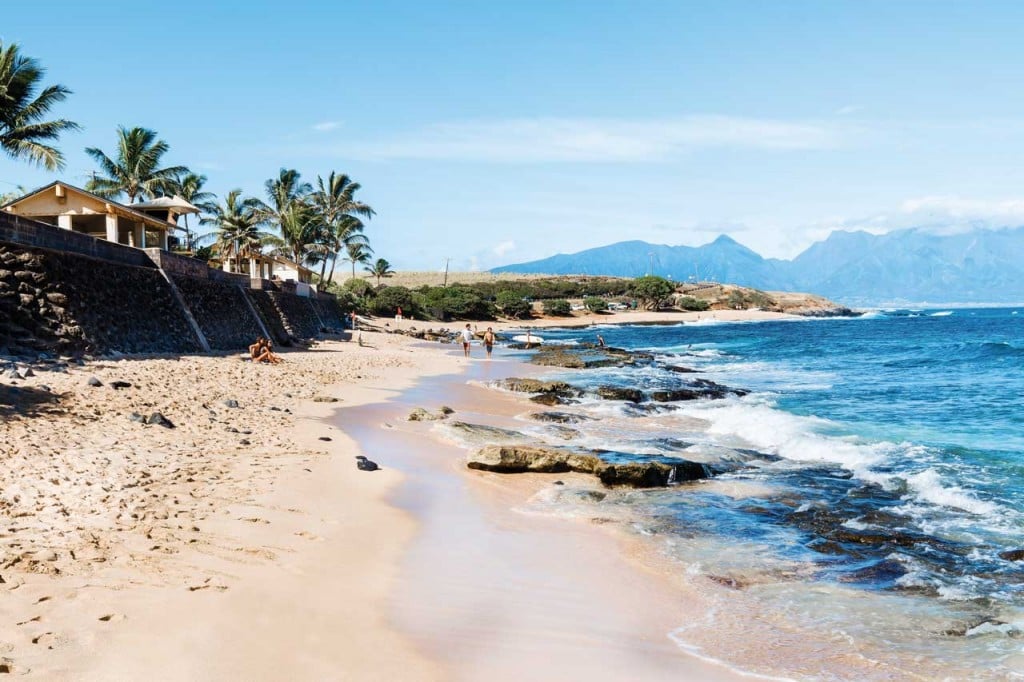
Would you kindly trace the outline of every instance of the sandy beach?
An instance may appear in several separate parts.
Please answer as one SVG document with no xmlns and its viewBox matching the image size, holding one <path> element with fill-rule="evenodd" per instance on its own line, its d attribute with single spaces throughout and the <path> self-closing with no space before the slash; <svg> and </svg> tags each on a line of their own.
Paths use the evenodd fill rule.
<svg viewBox="0 0 1024 682">
<path fill-rule="evenodd" d="M 590 527 L 515 514 L 513 507 L 542 483 L 524 480 L 502 485 L 468 472 L 458 451 L 430 444 L 411 425 L 398 423 L 409 402 L 458 404 L 466 378 L 507 375 L 503 362 L 466 361 L 452 346 L 418 343 L 402 335 L 365 331 L 362 344 L 332 341 L 285 354 L 281 366 L 253 366 L 238 355 L 99 359 L 13 381 L 5 377 L 0 394 L 2 559 L 0 659 L 3 670 L 40 679 L 561 679 L 578 673 L 590 679 L 620 679 L 630 671 L 639 679 L 733 679 L 736 675 L 688 656 L 667 639 L 672 615 L 688 606 L 625 558 L 615 539 Z M 489 546 L 485 564 L 450 562 L 456 547 L 435 541 L 440 531 L 446 544 L 459 537 L 469 547 Z M 663 314 L 600 315 L 599 322 L 666 322 Z M 361 445 L 383 468 L 370 474 L 354 467 Z M 157 411 L 174 426 L 141 423 Z M 434 377 L 429 393 L 408 391 Z"/>
</svg>

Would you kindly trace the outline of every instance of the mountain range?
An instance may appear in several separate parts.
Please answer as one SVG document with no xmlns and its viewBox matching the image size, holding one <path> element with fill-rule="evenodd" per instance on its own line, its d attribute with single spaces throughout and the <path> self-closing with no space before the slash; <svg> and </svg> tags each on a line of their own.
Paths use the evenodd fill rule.
<svg viewBox="0 0 1024 682">
<path fill-rule="evenodd" d="M 824 240 L 815 243 L 792 260 L 766 259 L 724 234 L 708 244 L 697 247 L 656 245 L 641 241 L 625 241 L 572 254 L 561 254 L 540 260 L 494 268 L 491 272 L 600 275 L 633 277 L 653 273 L 679 281 L 706 280 L 725 282 L 764 290 L 801 291 L 822 295 L 847 305 L 876 305 L 970 303 L 1024 303 L 1024 227 L 1000 229 L 975 228 L 968 232 L 944 235 L 918 228 L 899 230 L 879 235 L 864 232 L 834 231 Z"/>
</svg>

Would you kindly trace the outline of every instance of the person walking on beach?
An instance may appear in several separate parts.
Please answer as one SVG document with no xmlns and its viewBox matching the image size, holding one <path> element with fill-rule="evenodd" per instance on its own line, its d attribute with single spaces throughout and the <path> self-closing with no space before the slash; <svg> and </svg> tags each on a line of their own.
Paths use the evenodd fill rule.
<svg viewBox="0 0 1024 682">
<path fill-rule="evenodd" d="M 467 323 L 461 333 L 464 353 L 464 357 L 470 357 L 470 348 L 473 337 L 473 333 L 471 329 L 471 325 Z"/>
<path fill-rule="evenodd" d="M 401 323 L 403 316 L 402 308 L 398 305 L 396 312 L 395 319 L 396 323 Z"/>
<path fill-rule="evenodd" d="M 491 327 L 487 327 L 483 337 L 483 342 L 486 352 L 487 359 L 491 358 L 493 347 L 495 340 L 495 335 Z"/>
<path fill-rule="evenodd" d="M 357 316 L 355 310 L 353 310 L 350 315 L 351 321 L 351 326 L 353 331 L 357 331 Z"/>
</svg>

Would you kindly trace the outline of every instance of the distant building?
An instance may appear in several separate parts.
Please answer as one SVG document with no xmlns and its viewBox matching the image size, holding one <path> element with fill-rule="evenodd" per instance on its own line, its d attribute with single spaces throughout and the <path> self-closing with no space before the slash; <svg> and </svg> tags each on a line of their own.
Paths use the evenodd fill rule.
<svg viewBox="0 0 1024 682">
<path fill-rule="evenodd" d="M 179 198 L 159 198 L 150 202 L 128 205 L 122 204 L 60 181 L 56 181 L 1 206 L 0 210 L 101 239 L 138 248 L 157 248 L 168 250 L 172 238 L 171 233 L 180 229 L 176 224 L 178 216 L 190 213 L 197 213 L 198 209 Z"/>
<path fill-rule="evenodd" d="M 219 261 L 215 258 L 212 262 L 220 262 L 221 269 L 228 272 L 247 274 L 254 280 L 267 280 L 281 282 L 290 282 L 295 284 L 296 293 L 303 296 L 310 296 L 318 289 L 312 284 L 313 272 L 308 268 L 280 255 L 259 254 L 252 256 L 231 257 Z"/>
</svg>

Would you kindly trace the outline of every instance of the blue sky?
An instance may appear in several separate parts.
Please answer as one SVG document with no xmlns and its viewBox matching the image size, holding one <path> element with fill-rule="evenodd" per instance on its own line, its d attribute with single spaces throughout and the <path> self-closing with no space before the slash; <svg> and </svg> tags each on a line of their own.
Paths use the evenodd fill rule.
<svg viewBox="0 0 1024 682">
<path fill-rule="evenodd" d="M 1024 224 L 1024 42 L 1024 2 L 614 2 L 215 2 L 139 3 L 49 1 L 44 10 L 22 2 L 5 9 L 0 37 L 43 62 L 50 81 L 70 86 L 74 94 L 54 113 L 80 122 L 85 130 L 62 138 L 68 169 L 59 177 L 82 185 L 93 166 L 82 150 L 93 145 L 112 152 L 117 125 L 154 128 L 172 147 L 166 161 L 203 172 L 218 195 L 236 187 L 256 195 L 280 167 L 295 167 L 309 180 L 337 169 L 363 183 L 362 197 L 379 212 L 367 229 L 376 253 L 401 269 L 463 269 L 492 267 L 632 239 L 697 246 L 724 232 L 766 256 L 791 257 L 833 229 L 884 231 L 917 224 L 943 229 Z M 55 175 L 0 156 L 0 191 L 48 183 Z"/>
</svg>

